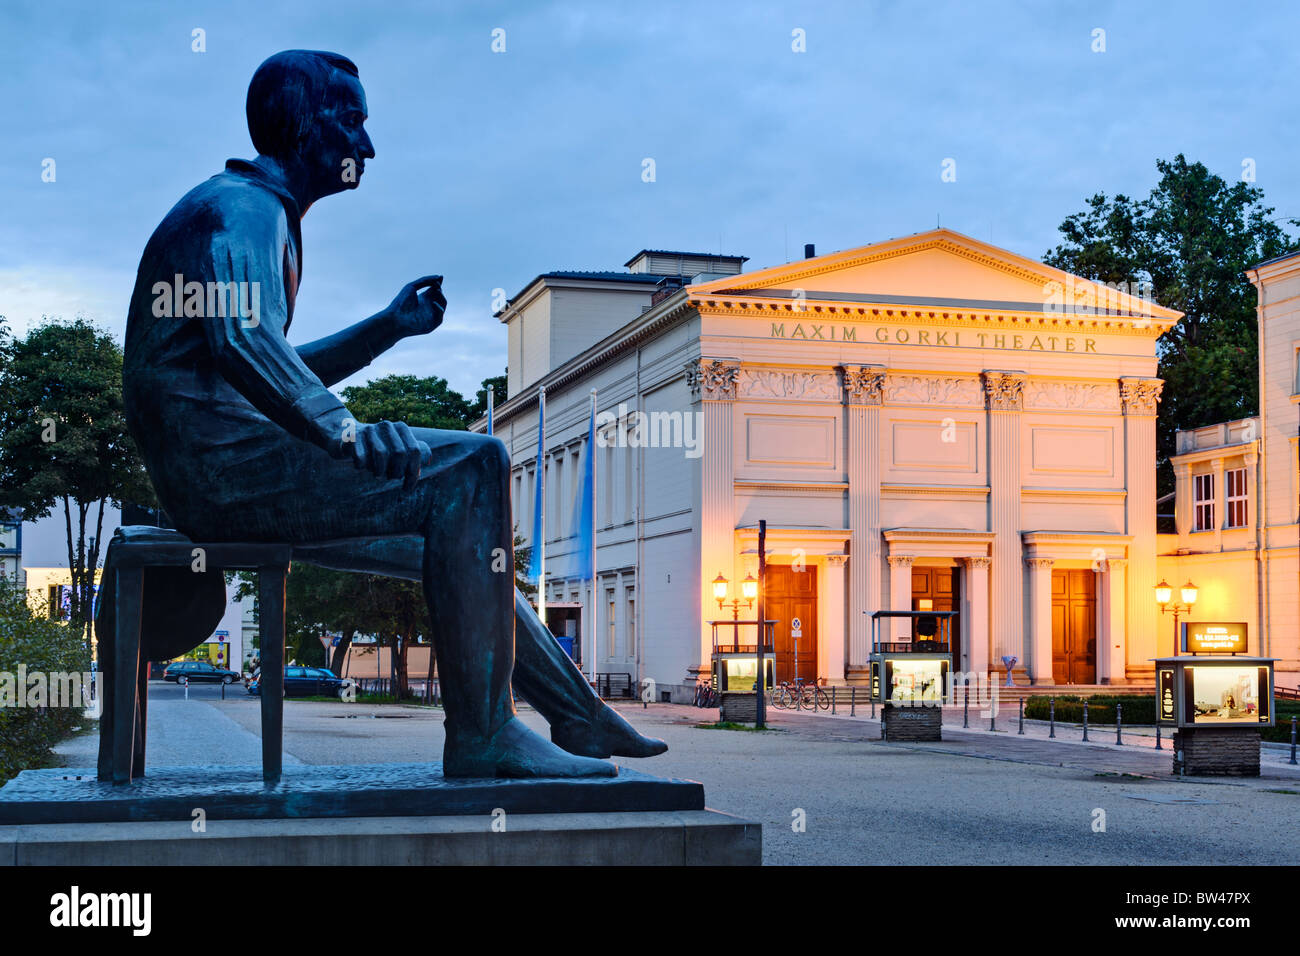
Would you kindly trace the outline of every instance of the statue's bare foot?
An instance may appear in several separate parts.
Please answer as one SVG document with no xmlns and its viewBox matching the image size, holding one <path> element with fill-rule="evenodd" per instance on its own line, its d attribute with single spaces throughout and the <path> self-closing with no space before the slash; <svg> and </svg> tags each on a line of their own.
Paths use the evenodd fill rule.
<svg viewBox="0 0 1300 956">
<path fill-rule="evenodd" d="M 529 729 L 517 718 L 512 718 L 488 742 L 456 740 L 449 734 L 444 750 L 443 772 L 445 777 L 466 778 L 601 777 L 617 776 L 618 769 L 615 765 L 566 752 Z"/>
<path fill-rule="evenodd" d="M 603 759 L 613 756 L 632 757 L 649 757 L 664 753 L 668 748 L 665 741 L 640 734 L 614 708 L 602 703 L 590 722 L 569 722 L 552 724 L 551 737 L 555 744 L 572 754 Z"/>
</svg>

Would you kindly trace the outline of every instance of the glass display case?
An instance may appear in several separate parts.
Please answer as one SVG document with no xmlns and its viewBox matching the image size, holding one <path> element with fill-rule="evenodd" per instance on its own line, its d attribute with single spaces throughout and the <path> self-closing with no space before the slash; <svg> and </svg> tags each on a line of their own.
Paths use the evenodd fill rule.
<svg viewBox="0 0 1300 956">
<path fill-rule="evenodd" d="M 1212 726 L 1237 726 L 1257 728 L 1274 725 L 1274 659 L 1242 656 L 1190 656 L 1156 659 L 1157 695 L 1157 712 L 1159 723 L 1188 728 Z"/>
</svg>

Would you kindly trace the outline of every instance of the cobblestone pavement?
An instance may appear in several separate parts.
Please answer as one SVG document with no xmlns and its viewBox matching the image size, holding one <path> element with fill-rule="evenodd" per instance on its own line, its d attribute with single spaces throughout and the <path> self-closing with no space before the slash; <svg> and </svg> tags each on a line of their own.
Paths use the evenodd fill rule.
<svg viewBox="0 0 1300 956">
<path fill-rule="evenodd" d="M 960 730 L 960 709 L 939 744 L 882 743 L 878 723 L 869 719 L 773 711 L 769 732 L 704 729 L 718 714 L 688 706 L 617 704 L 638 729 L 667 739 L 670 752 L 654 759 L 618 761 L 648 773 L 703 781 L 710 807 L 763 823 L 765 862 L 772 864 L 1293 864 L 1300 777 L 1295 768 L 1267 766 L 1261 780 L 1179 781 L 1169 773 L 1171 756 L 1137 740 L 1124 746 L 1046 738 L 1028 723 L 1022 738 L 1011 721 L 1000 731 Z M 417 761 L 438 758 L 443 742 L 442 711 L 435 709 L 289 700 L 285 708 L 285 757 L 311 764 Z M 159 765 L 225 760 L 223 755 L 248 746 L 260 731 L 258 701 L 238 694 L 226 700 L 192 692 L 193 699 L 150 710 L 151 759 Z M 75 738 L 62 748 L 71 763 L 84 764 L 95 737 Z M 523 719 L 538 730 L 546 729 L 539 716 L 524 708 Z"/>
</svg>

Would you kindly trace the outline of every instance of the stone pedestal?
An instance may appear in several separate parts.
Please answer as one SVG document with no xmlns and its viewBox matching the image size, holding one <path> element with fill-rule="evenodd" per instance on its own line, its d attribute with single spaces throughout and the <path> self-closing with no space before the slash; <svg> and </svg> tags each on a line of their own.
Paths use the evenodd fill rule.
<svg viewBox="0 0 1300 956">
<path fill-rule="evenodd" d="M 757 717 L 757 699 L 754 693 L 725 692 L 720 695 L 720 721 L 727 722 L 755 724 Z"/>
<path fill-rule="evenodd" d="M 942 711 L 939 707 L 916 706 L 900 707 L 887 703 L 882 710 L 881 730 L 882 739 L 893 742 L 926 741 L 941 741 Z"/>
<path fill-rule="evenodd" d="M 0 826 L 0 866 L 98 866 L 163 865 L 326 866 L 349 865 L 761 865 L 761 825 L 711 810 L 586 813 L 514 813 L 503 811 L 479 815 L 209 821 L 204 832 L 194 832 L 189 822 L 133 822 Z"/>
<path fill-rule="evenodd" d="M 1260 736 L 1259 731 L 1225 727 L 1207 728 L 1179 729 L 1173 735 L 1173 771 L 1174 775 L 1260 776 Z"/>
</svg>

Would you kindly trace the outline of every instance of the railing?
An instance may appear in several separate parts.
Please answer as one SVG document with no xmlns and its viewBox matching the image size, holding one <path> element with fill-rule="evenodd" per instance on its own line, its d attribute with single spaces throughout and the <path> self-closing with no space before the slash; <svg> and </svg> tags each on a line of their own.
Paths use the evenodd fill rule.
<svg viewBox="0 0 1300 956">
<path fill-rule="evenodd" d="M 441 706 L 442 702 L 439 678 L 435 678 L 431 681 L 424 679 L 407 680 L 407 689 L 413 695 L 413 699 L 424 704 Z M 364 694 L 378 696 L 391 696 L 393 687 L 392 678 L 359 678 L 355 679 L 358 694 Z"/>
<path fill-rule="evenodd" d="M 1275 686 L 1274 693 L 1276 698 L 1291 700 L 1300 700 L 1300 690 Z"/>
<path fill-rule="evenodd" d="M 606 699 L 617 697 L 625 699 L 632 699 L 636 697 L 634 680 L 630 673 L 622 672 L 612 672 L 606 673 L 596 672 L 593 687 L 601 698 Z"/>
</svg>

